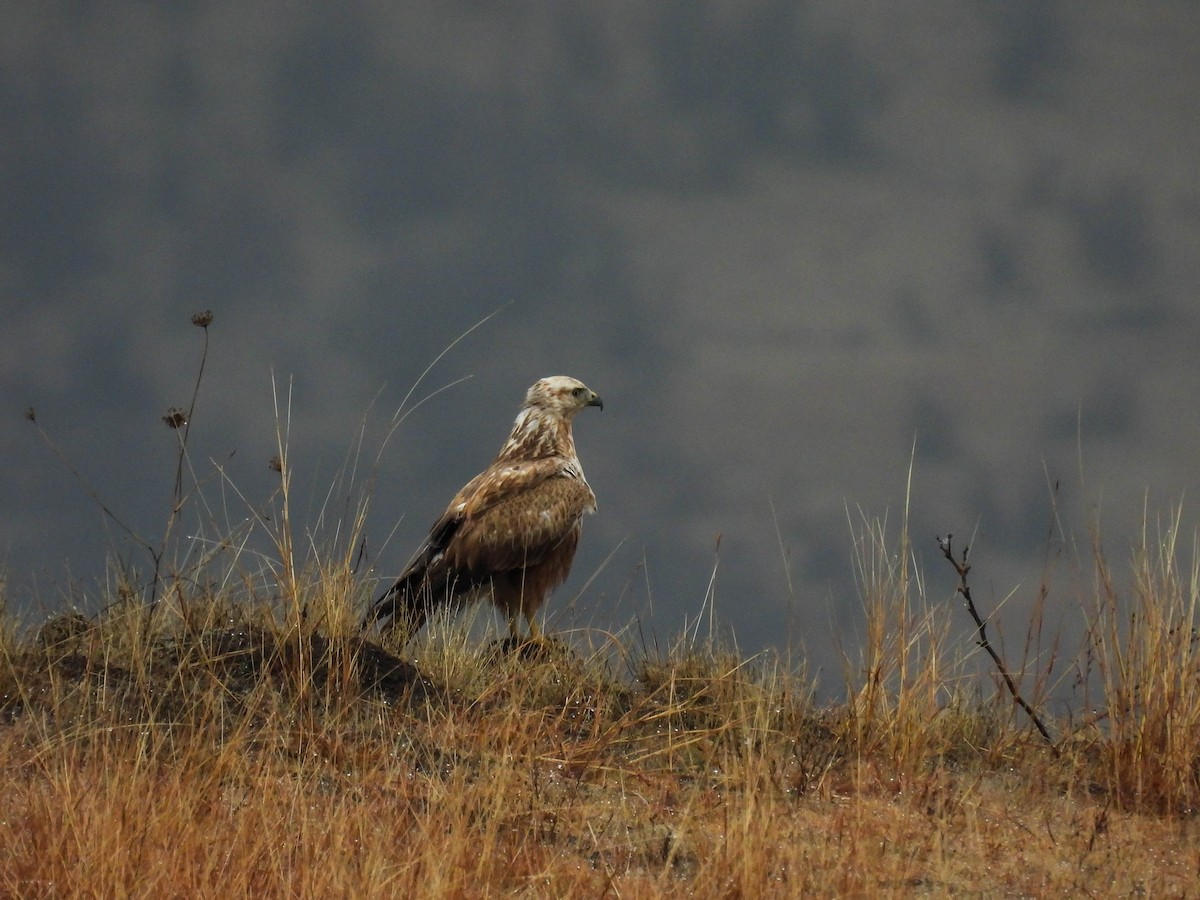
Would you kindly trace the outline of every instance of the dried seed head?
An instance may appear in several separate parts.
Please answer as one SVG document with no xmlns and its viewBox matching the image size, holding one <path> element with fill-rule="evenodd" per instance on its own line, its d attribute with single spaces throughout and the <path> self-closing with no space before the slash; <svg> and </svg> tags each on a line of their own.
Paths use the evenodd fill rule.
<svg viewBox="0 0 1200 900">
<path fill-rule="evenodd" d="M 36 414 L 35 410 L 33 406 L 28 406 L 25 410 L 24 415 L 27 420 L 31 422 L 36 422 Z"/>
<path fill-rule="evenodd" d="M 172 406 L 162 418 L 165 423 L 172 429 L 179 429 L 187 424 L 187 415 L 185 411 Z"/>
<path fill-rule="evenodd" d="M 282 461 L 279 455 L 274 455 L 269 461 L 268 465 L 271 470 L 275 472 L 282 472 Z"/>
<path fill-rule="evenodd" d="M 193 315 L 191 319 L 193 325 L 204 328 L 206 328 L 212 323 L 214 316 L 211 310 L 204 310 Z"/>
</svg>

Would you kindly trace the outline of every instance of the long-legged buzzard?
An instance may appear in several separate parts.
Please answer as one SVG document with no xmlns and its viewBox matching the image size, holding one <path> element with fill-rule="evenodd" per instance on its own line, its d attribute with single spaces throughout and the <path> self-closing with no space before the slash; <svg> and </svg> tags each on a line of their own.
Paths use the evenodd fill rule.
<svg viewBox="0 0 1200 900">
<path fill-rule="evenodd" d="M 469 601 L 488 596 L 507 616 L 511 638 L 519 638 L 521 616 L 527 620 L 531 637 L 541 636 L 534 616 L 550 592 L 567 579 L 580 536 L 582 515 L 596 510 L 596 500 L 577 457 L 572 432 L 572 419 L 583 407 L 603 405 L 598 395 L 573 377 L 555 376 L 538 380 L 528 390 L 509 437 L 493 463 L 458 492 L 395 584 L 373 606 L 363 627 L 388 619 L 385 628 L 399 628 L 406 639 L 416 634 L 434 609 L 443 604 Z"/>
</svg>

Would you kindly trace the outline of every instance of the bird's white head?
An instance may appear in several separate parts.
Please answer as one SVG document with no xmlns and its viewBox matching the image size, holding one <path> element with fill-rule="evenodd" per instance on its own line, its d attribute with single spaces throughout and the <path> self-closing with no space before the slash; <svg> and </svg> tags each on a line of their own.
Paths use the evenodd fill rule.
<svg viewBox="0 0 1200 900">
<path fill-rule="evenodd" d="M 566 376 L 553 376 L 536 381 L 527 391 L 524 404 L 518 414 L 507 442 L 501 449 L 498 460 L 528 460 L 554 456 L 575 460 L 574 465 L 578 468 L 571 425 L 574 415 L 587 406 L 603 407 L 598 395 L 577 379 Z"/>
<path fill-rule="evenodd" d="M 603 408 L 603 404 L 599 396 L 580 381 L 568 376 L 551 376 L 539 380 L 530 387 L 526 394 L 524 406 L 554 412 L 568 419 L 584 407 L 591 406 Z"/>
</svg>

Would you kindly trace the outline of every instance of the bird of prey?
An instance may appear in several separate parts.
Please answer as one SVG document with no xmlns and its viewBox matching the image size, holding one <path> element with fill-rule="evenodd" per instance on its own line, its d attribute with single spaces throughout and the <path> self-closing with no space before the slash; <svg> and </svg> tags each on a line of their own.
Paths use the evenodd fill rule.
<svg viewBox="0 0 1200 900">
<path fill-rule="evenodd" d="M 580 409 L 603 406 L 599 396 L 576 378 L 555 375 L 535 382 L 528 390 L 510 434 L 494 461 L 457 493 L 394 585 L 374 603 L 363 628 L 382 621 L 386 629 L 400 629 L 405 641 L 416 634 L 434 609 L 444 604 L 458 604 L 488 597 L 507 617 L 511 640 L 520 641 L 520 617 L 527 621 L 531 639 L 541 638 L 534 616 L 551 591 L 566 581 L 579 542 L 582 516 L 596 510 L 596 499 L 577 458 L 571 422 Z"/>
</svg>

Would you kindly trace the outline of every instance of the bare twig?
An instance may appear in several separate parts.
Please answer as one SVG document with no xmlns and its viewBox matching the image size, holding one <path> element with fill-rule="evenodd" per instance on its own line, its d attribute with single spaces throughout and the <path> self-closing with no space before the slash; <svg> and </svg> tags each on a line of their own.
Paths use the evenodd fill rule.
<svg viewBox="0 0 1200 900">
<path fill-rule="evenodd" d="M 204 344 L 191 401 L 186 411 L 172 406 L 162 420 L 179 435 L 179 444 L 177 458 L 177 466 L 172 505 L 158 552 L 150 551 L 155 563 L 150 598 L 148 604 L 148 617 L 153 615 L 158 603 L 160 586 L 163 580 L 162 562 L 167 550 L 173 528 L 184 506 L 183 479 L 184 464 L 187 459 L 188 438 L 207 358 L 209 339 L 208 326 L 213 322 L 213 313 L 208 309 L 191 316 L 192 324 L 204 330 Z"/>
<path fill-rule="evenodd" d="M 1057 757 L 1059 752 L 1047 728 L 1030 703 L 1025 700 L 1002 658 L 990 643 L 987 634 L 987 623 L 980 615 L 973 601 L 967 577 L 971 567 L 968 562 L 969 546 L 964 545 L 959 558 L 955 558 L 952 547 L 953 534 L 947 533 L 945 538 L 937 537 L 939 549 L 954 568 L 960 579 L 956 590 L 964 599 L 969 613 L 977 628 L 977 643 L 991 658 L 995 665 L 1015 703 L 1025 712 Z"/>
<path fill-rule="evenodd" d="M 208 326 L 213 322 L 213 314 L 210 309 L 192 315 L 192 324 L 203 329 L 204 333 L 204 346 L 190 404 L 183 420 L 175 485 L 175 498 L 177 506 L 182 500 L 183 468 L 189 434 L 200 387 L 206 363 L 209 344 L 209 337 Z"/>
<path fill-rule="evenodd" d="M 39 437 L 80 485 L 85 492 L 107 518 L 128 535 L 132 541 L 149 552 L 153 558 L 156 552 L 151 544 L 140 536 L 137 532 L 115 513 L 111 507 L 106 503 L 97 490 L 80 470 L 76 467 L 42 427 L 32 406 L 25 410 L 25 418 L 34 425 Z"/>
<path fill-rule="evenodd" d="M 34 407 L 27 407 L 24 417 L 33 424 L 39 436 L 82 487 L 85 492 L 100 509 L 105 516 L 129 536 L 136 545 L 147 551 L 154 565 L 148 609 L 151 614 L 157 604 L 163 577 L 163 563 L 170 541 L 171 532 L 184 504 L 183 483 L 183 469 L 187 454 L 188 435 L 208 354 L 208 327 L 213 319 L 213 312 L 206 310 L 192 316 L 191 323 L 205 330 L 204 346 L 190 404 L 186 411 L 172 406 L 162 418 L 165 424 L 179 434 L 179 445 L 172 506 L 161 542 L 157 547 L 144 538 L 114 512 L 84 475 L 69 459 L 38 422 Z"/>
</svg>

